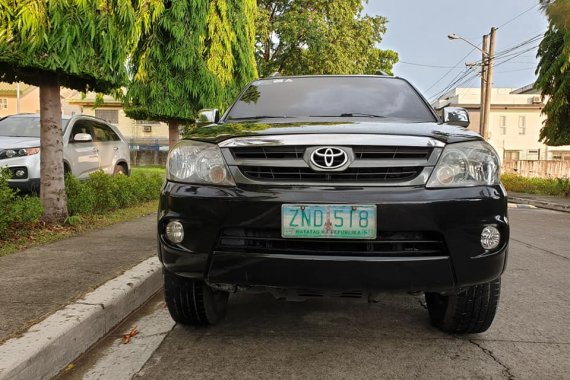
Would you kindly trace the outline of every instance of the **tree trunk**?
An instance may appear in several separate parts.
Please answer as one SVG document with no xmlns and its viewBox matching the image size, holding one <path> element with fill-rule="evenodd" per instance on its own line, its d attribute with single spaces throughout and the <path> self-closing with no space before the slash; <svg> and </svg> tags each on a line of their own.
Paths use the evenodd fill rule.
<svg viewBox="0 0 570 380">
<path fill-rule="evenodd" d="M 43 220 L 50 224 L 62 223 L 68 215 L 67 204 L 67 199 L 65 191 L 63 159 L 63 141 L 62 124 L 61 105 L 59 81 L 56 76 L 52 76 L 45 79 L 40 85 L 40 121 L 41 125 L 40 142 L 41 159 L 40 169 L 41 173 L 40 188 L 40 195 L 42 204 L 44 209 Z"/>
<path fill-rule="evenodd" d="M 179 141 L 179 134 L 180 136 L 179 127 L 179 123 L 174 121 L 170 121 L 168 124 L 169 128 L 169 149 L 173 148 L 175 144 Z"/>
</svg>

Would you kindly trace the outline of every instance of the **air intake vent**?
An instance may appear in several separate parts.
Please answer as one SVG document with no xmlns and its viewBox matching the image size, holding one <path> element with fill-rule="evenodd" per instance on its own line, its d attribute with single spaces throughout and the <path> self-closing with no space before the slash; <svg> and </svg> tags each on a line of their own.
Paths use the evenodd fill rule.
<svg viewBox="0 0 570 380">
<path fill-rule="evenodd" d="M 422 232 L 382 232 L 376 240 L 368 241 L 357 240 L 297 239 L 290 239 L 282 238 L 279 230 L 228 228 L 222 232 L 215 250 L 222 252 L 291 254 L 324 255 L 360 256 L 402 256 L 407 257 L 414 256 L 448 256 L 440 235 L 436 233 Z"/>
</svg>

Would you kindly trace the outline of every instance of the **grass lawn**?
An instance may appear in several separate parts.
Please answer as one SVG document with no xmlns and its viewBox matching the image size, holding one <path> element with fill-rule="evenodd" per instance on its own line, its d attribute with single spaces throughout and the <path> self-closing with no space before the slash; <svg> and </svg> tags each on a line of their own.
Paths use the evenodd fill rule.
<svg viewBox="0 0 570 380">
<path fill-rule="evenodd" d="M 83 215 L 76 218 L 74 225 L 56 226 L 47 226 L 40 223 L 33 225 L 24 226 L 20 229 L 14 229 L 9 238 L 5 240 L 0 240 L 0 257 L 22 251 L 26 249 L 71 237 L 88 231 L 106 227 L 114 224 L 131 220 L 144 216 L 157 213 L 158 200 L 143 203 L 130 207 L 109 212 L 104 214 L 96 215 Z"/>
<path fill-rule="evenodd" d="M 86 181 L 76 181 L 70 197 L 68 191 L 68 206 L 71 215 L 64 225 L 46 225 L 39 220 L 42 210 L 38 199 L 34 197 L 21 197 L 4 192 L 6 205 L 16 205 L 9 209 L 4 207 L 5 218 L 13 214 L 12 219 L 0 225 L 3 229 L 0 235 L 0 256 L 16 253 L 32 247 L 41 245 L 73 236 L 88 231 L 152 214 L 157 213 L 159 189 L 165 175 L 165 167 L 132 167 L 132 176 L 128 178 L 113 178 L 103 175 L 95 175 Z M 29 214 L 28 217 L 15 217 Z M 65 187 L 74 183 L 69 181 Z"/>
<path fill-rule="evenodd" d="M 146 166 L 142 167 L 132 167 L 131 170 L 134 174 L 136 172 L 147 173 L 158 173 L 165 174 L 165 167 L 163 166 Z"/>
</svg>

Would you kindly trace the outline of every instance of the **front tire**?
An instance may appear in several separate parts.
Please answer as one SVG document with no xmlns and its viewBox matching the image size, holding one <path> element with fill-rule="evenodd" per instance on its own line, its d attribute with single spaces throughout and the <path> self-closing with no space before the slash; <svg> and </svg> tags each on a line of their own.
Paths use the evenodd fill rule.
<svg viewBox="0 0 570 380">
<path fill-rule="evenodd" d="M 114 169 L 113 174 L 113 176 L 123 175 L 127 175 L 127 170 L 124 165 L 120 164 L 117 164 Z"/>
<path fill-rule="evenodd" d="M 164 272 L 165 290 L 165 298 L 168 309 L 173 320 L 180 324 L 198 326 L 213 325 L 222 320 L 225 315 L 229 296 L 228 292 L 214 290 L 203 281 L 195 280 L 179 276 L 165 270 Z"/>
<path fill-rule="evenodd" d="M 445 332 L 455 334 L 463 334 L 480 333 L 486 331 L 493 322 L 496 312 L 499 300 L 501 283 L 500 278 L 488 283 L 472 286 L 462 289 L 459 293 L 451 295 L 444 295 L 437 293 L 426 293 L 425 296 L 428 310 L 432 324 Z"/>
</svg>

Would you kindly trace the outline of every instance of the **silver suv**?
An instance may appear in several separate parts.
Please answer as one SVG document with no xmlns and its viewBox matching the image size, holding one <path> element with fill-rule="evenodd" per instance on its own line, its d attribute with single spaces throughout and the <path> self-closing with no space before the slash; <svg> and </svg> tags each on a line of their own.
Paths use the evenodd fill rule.
<svg viewBox="0 0 570 380">
<path fill-rule="evenodd" d="M 64 154 L 64 170 L 79 178 L 85 178 L 99 169 L 108 174 L 129 174 L 130 166 L 130 158 L 128 145 L 117 128 L 101 119 L 83 115 L 62 118 Z M 9 181 L 9 186 L 27 191 L 34 191 L 39 189 L 40 179 L 40 116 L 36 114 L 19 114 L 5 117 L 0 119 L 0 168 L 7 168 L 11 171 L 12 177 Z"/>
</svg>

